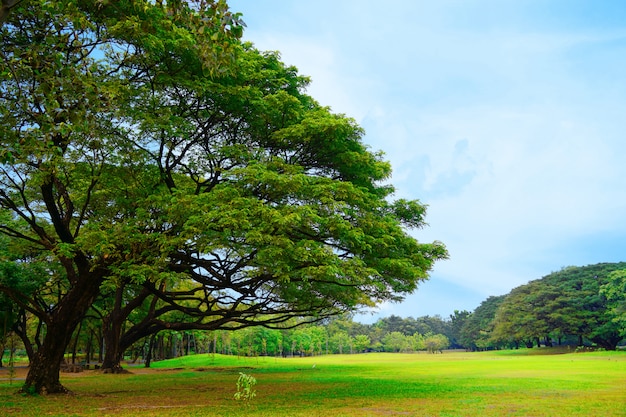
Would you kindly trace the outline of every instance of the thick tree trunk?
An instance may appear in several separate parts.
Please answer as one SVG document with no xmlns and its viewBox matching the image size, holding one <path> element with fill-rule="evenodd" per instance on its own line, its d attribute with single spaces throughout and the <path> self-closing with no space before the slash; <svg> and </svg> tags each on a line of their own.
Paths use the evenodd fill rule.
<svg viewBox="0 0 626 417">
<path fill-rule="evenodd" d="M 29 394 L 49 394 L 68 393 L 69 391 L 61 384 L 59 379 L 60 367 L 68 342 L 68 338 L 60 327 L 49 327 L 47 333 L 41 348 L 35 354 L 30 364 L 29 370 L 22 392 Z"/>
<path fill-rule="evenodd" d="M 120 345 L 121 329 L 121 323 L 105 323 L 109 320 L 105 320 L 104 342 L 105 346 L 105 351 L 102 366 L 102 371 L 105 373 L 122 373 L 123 369 L 121 365 L 124 351 L 122 350 Z"/>
<path fill-rule="evenodd" d="M 123 351 L 120 345 L 120 340 L 122 333 L 123 322 L 127 318 L 122 313 L 121 308 L 121 304 L 124 287 L 117 288 L 116 297 L 113 309 L 109 313 L 103 320 L 103 327 L 104 355 L 102 363 L 102 371 L 105 373 L 119 373 L 124 372 L 121 363 L 123 356 Z"/>
<path fill-rule="evenodd" d="M 132 311 L 141 305 L 146 298 L 150 295 L 150 291 L 144 287 L 139 294 L 124 306 L 123 305 L 124 292 L 126 289 L 126 284 L 119 286 L 116 291 L 114 304 L 112 309 L 109 313 L 103 320 L 103 337 L 105 348 L 104 357 L 102 361 L 102 371 L 105 373 L 120 373 L 124 372 L 121 364 L 124 352 L 135 342 L 146 335 L 136 336 L 133 331 L 137 326 L 133 326 L 128 332 L 124 333 L 124 323 Z M 156 304 L 156 296 L 151 306 L 151 312 Z"/>
<path fill-rule="evenodd" d="M 60 382 L 59 378 L 61 362 L 75 330 L 92 304 L 98 294 L 103 275 L 90 270 L 88 262 L 79 262 L 80 275 L 74 276 L 74 285 L 70 290 L 55 306 L 46 322 L 46 333 L 41 345 L 33 356 L 22 392 L 27 393 L 52 394 L 69 392 Z"/>
</svg>

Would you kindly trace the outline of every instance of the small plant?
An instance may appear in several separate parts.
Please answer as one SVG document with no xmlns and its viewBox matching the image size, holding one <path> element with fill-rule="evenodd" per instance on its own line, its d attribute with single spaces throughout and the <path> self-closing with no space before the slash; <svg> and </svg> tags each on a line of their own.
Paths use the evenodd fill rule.
<svg viewBox="0 0 626 417">
<path fill-rule="evenodd" d="M 236 384 L 237 391 L 234 395 L 234 399 L 237 400 L 249 401 L 256 396 L 256 392 L 253 388 L 257 381 L 253 376 L 245 374 L 240 372 L 239 377 Z"/>
</svg>

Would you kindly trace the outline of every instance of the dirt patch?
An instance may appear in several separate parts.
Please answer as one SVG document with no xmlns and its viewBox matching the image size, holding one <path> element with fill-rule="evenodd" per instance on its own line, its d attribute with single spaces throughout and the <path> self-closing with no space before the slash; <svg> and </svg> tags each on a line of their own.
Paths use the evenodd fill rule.
<svg viewBox="0 0 626 417">
<path fill-rule="evenodd" d="M 7 367 L 0 368 L 0 381 L 7 381 L 11 379 L 15 381 L 20 380 L 25 380 L 29 368 L 26 366 L 17 366 L 13 368 L 13 375 L 11 378 L 11 369 Z"/>
</svg>

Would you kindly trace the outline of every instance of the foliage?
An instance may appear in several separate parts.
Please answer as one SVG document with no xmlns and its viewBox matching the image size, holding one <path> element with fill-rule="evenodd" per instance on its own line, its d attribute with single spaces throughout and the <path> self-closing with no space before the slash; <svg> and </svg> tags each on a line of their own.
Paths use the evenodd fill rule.
<svg viewBox="0 0 626 417">
<path fill-rule="evenodd" d="M 403 333 L 397 331 L 393 331 L 385 335 L 382 342 L 385 349 L 385 351 L 394 352 L 401 352 L 407 350 L 408 347 L 407 338 Z"/>
<path fill-rule="evenodd" d="M 612 321 L 618 325 L 621 335 L 626 338 L 626 270 L 621 269 L 610 272 L 609 274 L 606 283 L 602 285 L 600 291 L 601 295 L 605 297 L 607 301 L 608 313 L 612 317 Z"/>
<path fill-rule="evenodd" d="M 361 353 L 366 351 L 371 345 L 371 340 L 369 336 L 364 334 L 358 334 L 354 339 L 354 349 L 356 353 Z"/>
<path fill-rule="evenodd" d="M 423 343 L 426 350 L 431 353 L 437 353 L 437 352 L 441 353 L 442 351 L 450 346 L 450 342 L 446 336 L 441 334 L 433 335 L 434 334 L 429 334 L 424 337 Z"/>
<path fill-rule="evenodd" d="M 460 332 L 460 341 L 462 345 L 471 350 L 482 350 L 499 346 L 491 337 L 493 329 L 496 312 L 506 296 L 491 296 L 482 302 L 466 320 Z"/>
<path fill-rule="evenodd" d="M 611 311 L 600 289 L 607 282 L 612 272 L 624 268 L 626 264 L 622 263 L 610 264 L 606 263 L 581 267 L 568 267 L 522 286 L 513 289 L 499 307 L 496 316 L 493 337 L 500 340 L 523 341 L 530 347 L 534 340 L 539 345 L 541 339 L 549 347 L 552 343 L 552 339 L 560 340 L 570 334 L 581 339 L 585 337 L 602 348 L 614 349 L 621 338 L 618 325 L 612 320 Z"/>
<path fill-rule="evenodd" d="M 463 336 L 462 332 L 465 325 L 468 321 L 472 313 L 468 311 L 464 310 L 463 311 L 455 310 L 453 314 L 449 318 L 449 331 L 442 333 L 449 337 L 450 345 L 454 348 L 462 348 L 467 347 L 462 343 Z"/>
</svg>

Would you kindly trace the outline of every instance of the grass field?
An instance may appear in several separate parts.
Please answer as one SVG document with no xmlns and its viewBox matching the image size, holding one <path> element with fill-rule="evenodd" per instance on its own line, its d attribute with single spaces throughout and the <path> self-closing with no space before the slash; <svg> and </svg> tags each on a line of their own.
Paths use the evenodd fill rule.
<svg viewBox="0 0 626 417">
<path fill-rule="evenodd" d="M 199 355 L 155 363 L 153 369 L 129 368 L 132 373 L 121 375 L 103 375 L 94 371 L 62 375 L 62 382 L 76 394 L 71 396 L 24 397 L 15 393 L 22 382 L 18 380 L 8 383 L 6 369 L 0 370 L 0 416 L 246 416 L 490 416 L 626 416 L 626 352 L 575 353 L 555 355 L 538 355 L 536 350 L 475 353 L 413 354 L 386 354 L 338 355 L 307 358 L 241 358 L 216 355 Z M 247 403 L 233 400 L 239 371 L 257 378 L 257 396 Z"/>
</svg>

